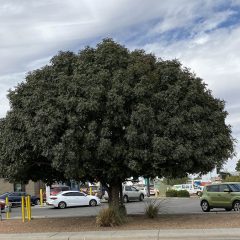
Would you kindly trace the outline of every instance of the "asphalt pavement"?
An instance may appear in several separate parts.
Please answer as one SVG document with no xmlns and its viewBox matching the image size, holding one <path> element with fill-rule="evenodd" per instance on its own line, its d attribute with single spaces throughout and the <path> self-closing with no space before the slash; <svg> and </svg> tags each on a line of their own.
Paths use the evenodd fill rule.
<svg viewBox="0 0 240 240">
<path fill-rule="evenodd" d="M 102 208 L 107 208 L 109 204 L 105 202 L 100 205 L 102 206 L 92 207 L 86 206 L 78 207 L 74 207 L 63 209 L 59 209 L 48 206 L 42 206 L 44 207 L 36 206 L 32 207 L 32 218 L 40 218 L 71 217 L 94 216 L 96 216 Z M 200 204 L 199 198 L 161 198 L 157 200 L 161 205 L 160 214 L 186 214 L 203 213 L 201 209 Z M 149 202 L 155 201 L 153 198 L 147 198 L 142 202 L 130 202 L 125 204 L 128 214 L 143 214 L 146 206 Z M 11 211 L 10 217 L 14 219 L 21 218 L 21 208 L 20 207 L 16 208 L 12 208 L 12 213 Z M 220 212 L 225 212 L 225 210 L 219 209 L 214 210 Z M 2 213 L 3 219 L 6 218 L 6 214 Z"/>
<path fill-rule="evenodd" d="M 240 233 L 240 228 L 228 228 L 224 229 L 185 229 L 155 230 L 151 230 L 111 231 L 73 232 L 66 232 L 60 233 L 56 232 L 46 233 L 38 233 L 16 234 L 0 234 L 0 240 L 25 240 L 29 239 L 34 240 L 93 240 L 149 240 L 194 240 L 206 239 L 217 240 L 235 240 L 239 239 Z"/>
<path fill-rule="evenodd" d="M 67 209 L 58 209 L 51 206 L 36 206 L 32 207 L 32 218 L 45 217 L 71 217 L 92 216 L 96 216 L 102 208 L 108 208 L 108 202 L 103 202 L 100 206 L 92 207 L 86 206 L 66 208 Z M 163 199 L 161 198 L 157 200 L 161 204 L 161 208 L 160 213 L 164 214 L 173 213 L 186 213 L 201 212 L 201 209 L 199 205 L 199 199 L 195 198 L 181 199 L 183 198 L 175 199 Z M 155 201 L 154 198 L 145 198 L 143 202 L 130 202 L 125 204 L 128 214 L 143 214 L 145 209 L 146 205 L 153 201 Z M 17 218 L 21 217 L 21 208 L 20 207 L 16 208 L 12 208 L 11 215 L 10 213 L 11 218 Z M 5 217 L 6 213 L 2 213 L 4 219 Z"/>
</svg>

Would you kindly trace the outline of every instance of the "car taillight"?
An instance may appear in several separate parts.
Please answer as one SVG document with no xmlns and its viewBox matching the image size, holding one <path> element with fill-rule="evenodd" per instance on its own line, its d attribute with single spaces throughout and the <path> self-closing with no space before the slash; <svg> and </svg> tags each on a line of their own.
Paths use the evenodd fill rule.
<svg viewBox="0 0 240 240">
<path fill-rule="evenodd" d="M 56 197 L 50 197 L 51 200 L 56 200 L 58 198 Z"/>
</svg>

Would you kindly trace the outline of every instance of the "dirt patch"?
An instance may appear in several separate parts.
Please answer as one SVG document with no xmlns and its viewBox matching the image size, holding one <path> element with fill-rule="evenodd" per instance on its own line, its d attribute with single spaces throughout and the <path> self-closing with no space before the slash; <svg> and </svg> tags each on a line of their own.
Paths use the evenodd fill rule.
<svg viewBox="0 0 240 240">
<path fill-rule="evenodd" d="M 123 230 L 135 230 L 142 229 L 140 230 L 157 229 L 169 229 L 192 228 L 196 229 L 201 228 L 205 229 L 210 228 L 236 228 L 240 227 L 240 213 L 211 213 L 209 214 L 166 215 L 161 215 L 156 219 L 149 219 L 144 216 L 140 215 L 132 215 L 128 216 L 128 222 L 122 226 L 118 227 L 109 228 L 97 227 L 95 217 L 80 217 L 56 218 L 52 218 L 34 219 L 30 222 L 22 223 L 20 219 L 18 220 L 4 220 L 0 222 L 0 233 L 11 233 L 42 232 L 68 232 L 91 231 Z"/>
</svg>

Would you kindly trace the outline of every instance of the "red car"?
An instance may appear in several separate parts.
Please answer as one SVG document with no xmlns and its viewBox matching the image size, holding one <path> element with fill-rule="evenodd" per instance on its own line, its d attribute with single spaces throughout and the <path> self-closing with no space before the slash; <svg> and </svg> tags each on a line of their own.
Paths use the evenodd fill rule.
<svg viewBox="0 0 240 240">
<path fill-rule="evenodd" d="M 0 210 L 4 210 L 5 209 L 6 201 L 5 202 L 6 197 L 10 194 L 7 192 L 1 195 L 0 196 Z M 10 203 L 9 203 L 10 205 L 12 204 Z"/>
<path fill-rule="evenodd" d="M 52 185 L 54 186 L 51 186 L 50 190 L 50 194 L 51 196 L 56 195 L 61 192 L 63 191 L 67 191 L 71 189 L 70 188 L 69 186 L 61 186 L 55 185 L 57 186 Z"/>
</svg>

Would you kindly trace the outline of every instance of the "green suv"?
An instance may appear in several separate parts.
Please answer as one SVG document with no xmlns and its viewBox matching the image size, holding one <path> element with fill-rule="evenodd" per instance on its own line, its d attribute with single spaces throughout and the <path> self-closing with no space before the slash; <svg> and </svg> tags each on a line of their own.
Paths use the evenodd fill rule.
<svg viewBox="0 0 240 240">
<path fill-rule="evenodd" d="M 232 182 L 234 183 L 229 183 L 213 184 L 205 187 L 202 194 L 200 203 L 201 207 L 204 212 L 208 212 L 213 208 L 225 208 L 226 211 L 230 211 L 233 209 L 236 211 L 240 211 L 240 183 L 238 182 Z"/>
</svg>

